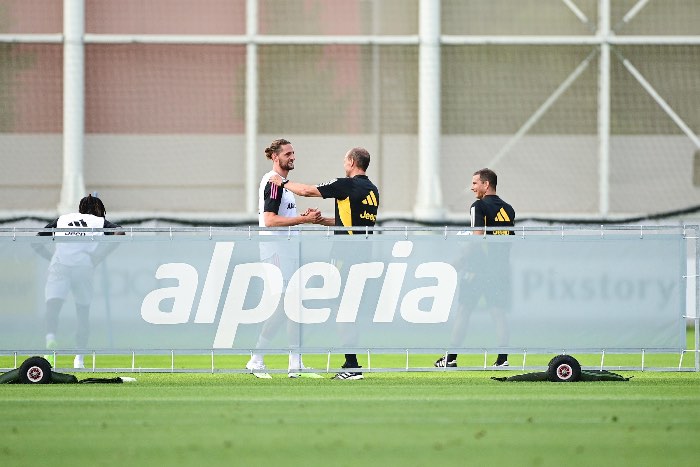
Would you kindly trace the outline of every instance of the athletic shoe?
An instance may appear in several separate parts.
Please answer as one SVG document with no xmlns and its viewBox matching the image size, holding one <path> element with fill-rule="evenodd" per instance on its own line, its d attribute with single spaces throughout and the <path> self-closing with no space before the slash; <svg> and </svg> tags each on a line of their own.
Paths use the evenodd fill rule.
<svg viewBox="0 0 700 467">
<path fill-rule="evenodd" d="M 492 366 L 495 367 L 509 367 L 509 364 L 507 360 L 506 361 L 499 363 L 498 361 L 493 364 Z"/>
<path fill-rule="evenodd" d="M 441 356 L 434 364 L 434 366 L 437 367 L 441 368 L 448 367 L 457 367 L 457 363 L 456 359 L 448 361 L 447 361 L 445 356 Z"/>
<path fill-rule="evenodd" d="M 291 372 L 287 374 L 289 378 L 300 378 L 319 379 L 323 379 L 323 376 L 319 374 L 315 373 L 305 372 L 295 373 L 297 372 Z"/>
<path fill-rule="evenodd" d="M 290 366 L 288 376 L 290 378 L 305 378 L 316 379 L 322 378 L 324 377 L 316 373 L 306 372 L 293 371 L 298 369 L 296 368 L 291 368 Z M 302 362 L 299 369 L 304 370 L 308 369 Z"/>
<path fill-rule="evenodd" d="M 262 362 L 254 361 L 250 359 L 246 365 L 246 369 L 250 370 L 255 377 L 263 379 L 272 379 L 271 375 L 267 372 L 255 371 L 258 370 L 266 370 L 266 365 Z"/>
<path fill-rule="evenodd" d="M 76 369 L 85 368 L 84 361 L 84 359 L 82 355 L 76 355 L 74 359 L 73 366 Z"/>
<path fill-rule="evenodd" d="M 331 379 L 340 380 L 359 380 L 363 379 L 363 374 L 360 372 L 340 372 L 342 373 L 338 373 Z"/>
</svg>

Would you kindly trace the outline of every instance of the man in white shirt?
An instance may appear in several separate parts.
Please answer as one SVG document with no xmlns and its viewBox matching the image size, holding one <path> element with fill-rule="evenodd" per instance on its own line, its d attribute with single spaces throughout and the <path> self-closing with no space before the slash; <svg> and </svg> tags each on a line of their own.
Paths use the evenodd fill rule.
<svg viewBox="0 0 700 467">
<path fill-rule="evenodd" d="M 301 215 L 297 213 L 295 197 L 293 193 L 270 182 L 270 177 L 278 175 L 286 179 L 290 171 L 294 169 L 295 153 L 292 144 L 284 139 L 276 139 L 265 150 L 266 157 L 273 162 L 272 169 L 262 177 L 259 188 L 259 227 L 286 227 L 309 223 L 320 223 L 322 214 L 316 209 L 309 209 Z M 261 260 L 275 264 L 281 269 L 285 284 L 299 265 L 298 251 L 284 243 L 274 241 L 266 242 L 262 241 L 260 245 Z M 265 323 L 258 340 L 257 348 L 264 348 L 268 346 L 284 319 L 284 314 L 277 313 Z M 300 372 L 304 367 L 300 352 L 291 352 L 289 358 L 288 374 L 290 378 L 303 377 L 321 377 L 314 373 Z M 246 366 L 258 378 L 270 378 L 269 374 L 265 372 L 264 355 L 254 352 Z M 290 322 L 286 331 L 291 344 L 295 338 L 295 333 L 299 330 Z M 260 235 L 290 235 L 289 231 L 261 231 Z M 291 231 L 295 235 L 299 232 Z"/>
<path fill-rule="evenodd" d="M 99 242 L 57 242 L 53 255 L 40 243 L 35 247 L 40 254 L 50 260 L 45 290 L 46 308 L 46 349 L 55 349 L 59 314 L 68 294 L 72 292 L 76 307 L 78 327 L 76 333 L 76 345 L 78 349 L 86 349 L 89 335 L 89 312 L 92 299 L 94 269 L 117 244 L 104 245 Z M 77 237 L 86 237 L 117 234 L 123 235 L 125 232 L 96 232 L 91 229 L 99 228 L 119 228 L 120 226 L 105 220 L 106 210 L 102 201 L 96 196 L 89 195 L 81 199 L 78 212 L 63 215 L 45 226 L 45 228 L 72 228 L 81 229 L 62 232 L 39 232 L 38 236 Z M 74 368 L 84 368 L 84 354 L 76 354 L 74 361 Z"/>
</svg>

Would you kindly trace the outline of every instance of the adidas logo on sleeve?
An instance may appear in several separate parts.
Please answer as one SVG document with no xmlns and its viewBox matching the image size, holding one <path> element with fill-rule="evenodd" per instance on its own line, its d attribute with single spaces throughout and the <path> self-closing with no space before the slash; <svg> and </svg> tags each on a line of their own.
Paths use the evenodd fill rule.
<svg viewBox="0 0 700 467">
<path fill-rule="evenodd" d="M 372 206 L 378 206 L 378 204 L 376 196 L 373 191 L 370 191 L 366 198 L 362 200 L 362 204 Z"/>
</svg>

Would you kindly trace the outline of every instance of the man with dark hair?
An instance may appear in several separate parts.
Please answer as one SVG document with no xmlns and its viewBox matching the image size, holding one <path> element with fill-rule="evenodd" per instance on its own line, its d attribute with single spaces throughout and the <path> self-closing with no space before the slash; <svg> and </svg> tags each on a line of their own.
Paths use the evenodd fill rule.
<svg viewBox="0 0 700 467">
<path fill-rule="evenodd" d="M 475 172 L 472 176 L 471 191 L 475 193 L 477 200 L 470 206 L 471 227 L 494 228 L 494 230 L 473 230 L 472 235 L 514 235 L 515 212 L 512 206 L 504 201 L 496 194 L 497 178 L 496 173 L 488 168 L 484 168 Z M 497 323 L 499 333 L 502 341 L 506 340 L 506 331 L 503 322 L 503 314 L 510 305 L 509 277 L 476 270 L 461 282 L 460 303 L 469 308 L 475 308 L 480 302 L 484 302 L 492 314 Z M 485 251 L 487 264 L 495 264 L 509 261 L 507 248 L 494 251 Z M 454 342 L 460 342 L 464 334 L 469 313 L 472 309 L 467 309 L 455 329 L 453 337 Z M 438 359 L 434 365 L 438 367 L 457 367 L 457 354 L 448 354 Z M 508 366 L 508 354 L 499 354 L 493 366 L 498 367 Z M 499 290 L 494 290 L 497 284 Z M 506 255 L 501 254 L 504 250 Z"/>
<path fill-rule="evenodd" d="M 294 194 L 270 182 L 270 178 L 274 176 L 287 177 L 290 171 L 294 169 L 295 153 L 292 143 L 285 139 L 276 139 L 265 150 L 266 158 L 272 161 L 272 170 L 263 175 L 259 187 L 259 227 L 286 227 L 320 222 L 321 214 L 317 209 L 310 209 L 298 216 Z M 286 283 L 298 266 L 298 252 L 290 249 L 284 244 L 272 241 L 266 242 L 260 241 L 261 260 L 279 265 Z M 264 326 L 258 339 L 257 348 L 262 349 L 268 346 L 282 322 L 280 315 L 274 315 Z M 308 377 L 321 377 L 314 373 L 300 372 L 304 367 L 301 354 L 297 352 L 289 352 L 288 374 L 289 378 Z M 257 377 L 267 379 L 271 378 L 264 363 L 264 355 L 256 351 L 245 366 Z M 288 231 L 269 231 L 260 231 L 260 235 L 290 235 Z M 291 335 L 295 330 L 288 327 L 288 336 L 293 339 Z M 299 233 L 293 230 L 294 235 Z"/>
<path fill-rule="evenodd" d="M 45 291 L 46 305 L 46 349 L 55 349 L 59 314 L 69 292 L 72 292 L 76 306 L 77 318 L 76 346 L 80 349 L 85 349 L 89 335 L 89 312 L 92 299 L 94 269 L 118 244 L 102 245 L 98 242 L 57 242 L 53 256 L 43 244 L 35 244 L 36 251 L 50 261 Z M 98 228 L 119 228 L 120 226 L 105 220 L 106 210 L 102 201 L 91 194 L 81 199 L 78 212 L 63 215 L 45 226 L 46 229 L 59 228 L 74 228 L 79 230 L 59 232 L 38 232 L 39 236 L 55 236 L 86 237 L 119 234 L 123 236 L 124 232 L 96 232 L 91 229 Z M 76 354 L 74 361 L 74 368 L 84 368 L 84 358 L 82 354 Z"/>
<path fill-rule="evenodd" d="M 366 175 L 370 160 L 370 153 L 365 148 L 353 148 L 345 154 L 343 163 L 346 177 L 334 179 L 328 182 L 317 185 L 307 185 L 289 181 L 286 177 L 274 176 L 269 181 L 300 196 L 331 198 L 335 198 L 335 218 L 329 218 L 323 217 L 320 222 L 322 225 L 343 227 L 347 229 L 335 230 L 334 234 L 341 234 L 352 235 L 354 231 L 364 233 L 367 227 L 372 227 L 376 224 L 379 202 L 379 191 Z M 335 375 L 334 379 L 347 380 L 356 380 L 363 379 L 363 372 L 351 371 L 345 371 Z M 342 368 L 351 369 L 361 368 L 358 362 L 356 354 L 345 354 L 345 362 Z"/>
</svg>

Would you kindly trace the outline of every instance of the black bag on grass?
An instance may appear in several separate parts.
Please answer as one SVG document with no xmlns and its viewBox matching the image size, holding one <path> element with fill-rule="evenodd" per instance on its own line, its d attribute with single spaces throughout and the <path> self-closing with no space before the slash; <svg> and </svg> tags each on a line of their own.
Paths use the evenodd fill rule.
<svg viewBox="0 0 700 467">
<path fill-rule="evenodd" d="M 78 380 L 76 376 L 52 371 L 50 362 L 44 358 L 39 356 L 34 356 L 25 360 L 20 367 L 0 375 L 0 384 L 66 384 L 89 383 L 122 383 L 123 381 L 121 377 L 109 378 L 89 378 L 82 380 Z"/>
<path fill-rule="evenodd" d="M 492 379 L 499 381 L 540 381 L 563 382 L 590 381 L 628 381 L 631 379 L 606 370 L 582 370 L 580 364 L 574 357 L 562 354 L 555 357 L 549 362 L 547 371 L 530 373 L 505 377 L 492 377 Z"/>
</svg>

